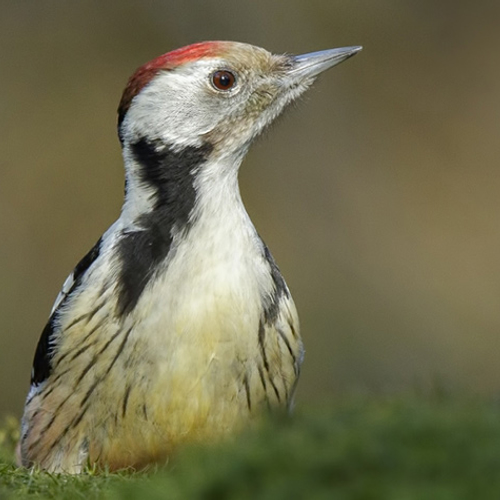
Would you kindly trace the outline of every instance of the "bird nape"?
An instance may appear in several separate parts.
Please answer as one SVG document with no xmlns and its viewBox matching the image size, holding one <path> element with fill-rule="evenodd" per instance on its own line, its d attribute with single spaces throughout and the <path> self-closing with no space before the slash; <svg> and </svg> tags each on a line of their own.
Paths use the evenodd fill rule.
<svg viewBox="0 0 500 500">
<path fill-rule="evenodd" d="M 118 111 L 118 131 L 123 151 L 127 188 L 120 216 L 70 274 L 57 298 L 36 350 L 30 388 L 25 407 L 18 455 L 20 465 L 38 467 L 54 472 L 80 473 L 88 463 L 109 468 L 138 467 L 166 458 L 177 446 L 188 441 L 209 442 L 235 431 L 271 408 L 290 408 L 303 356 L 297 313 L 288 288 L 268 248 L 260 238 L 242 204 L 237 181 L 238 168 L 253 139 L 314 81 L 318 74 L 357 53 L 362 47 L 347 47 L 297 56 L 272 54 L 261 48 L 236 42 L 202 42 L 164 54 L 138 69 L 126 86 Z"/>
</svg>

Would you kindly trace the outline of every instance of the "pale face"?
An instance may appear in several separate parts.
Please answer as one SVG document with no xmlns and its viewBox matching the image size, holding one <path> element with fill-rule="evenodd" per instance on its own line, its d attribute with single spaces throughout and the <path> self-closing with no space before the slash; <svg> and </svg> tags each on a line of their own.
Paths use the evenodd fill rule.
<svg viewBox="0 0 500 500">
<path fill-rule="evenodd" d="M 160 139 L 165 143 L 175 147 L 198 146 L 207 141 L 214 145 L 214 152 L 221 154 L 228 152 L 244 154 L 251 141 L 268 124 L 272 122 L 288 103 L 304 91 L 312 82 L 312 78 L 291 82 L 287 75 L 293 65 L 291 57 L 273 55 L 263 49 L 244 44 L 231 44 L 231 50 L 222 50 L 218 57 L 204 57 L 178 65 L 172 69 L 161 70 L 140 92 L 132 101 L 123 124 L 125 143 L 142 136 Z"/>
</svg>

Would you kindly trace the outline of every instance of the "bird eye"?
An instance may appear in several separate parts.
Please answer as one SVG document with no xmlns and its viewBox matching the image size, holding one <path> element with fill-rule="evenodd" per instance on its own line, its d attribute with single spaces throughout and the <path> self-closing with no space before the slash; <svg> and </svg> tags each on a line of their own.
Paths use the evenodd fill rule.
<svg viewBox="0 0 500 500">
<path fill-rule="evenodd" d="M 227 70 L 218 70 L 212 74 L 211 80 L 214 87 L 218 90 L 225 91 L 229 90 L 234 87 L 236 83 L 236 79 L 235 75 L 231 72 Z"/>
</svg>

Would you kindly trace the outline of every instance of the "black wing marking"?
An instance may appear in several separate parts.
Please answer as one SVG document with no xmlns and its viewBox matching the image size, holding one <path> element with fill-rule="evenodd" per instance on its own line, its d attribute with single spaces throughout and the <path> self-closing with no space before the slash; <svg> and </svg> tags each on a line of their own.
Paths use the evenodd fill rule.
<svg viewBox="0 0 500 500">
<path fill-rule="evenodd" d="M 278 316 L 280 309 L 280 302 L 283 297 L 289 298 L 290 294 L 284 279 L 269 249 L 261 238 L 261 242 L 263 246 L 263 255 L 269 266 L 272 279 L 273 280 L 274 288 L 267 301 L 263 306 L 264 308 L 264 318 L 266 324 L 271 324 L 275 322 Z"/>
<path fill-rule="evenodd" d="M 53 356 L 52 347 L 52 342 L 59 309 L 64 302 L 80 284 L 84 275 L 100 254 L 102 238 L 100 238 L 94 246 L 77 265 L 65 282 L 61 291 L 55 301 L 49 320 L 42 333 L 36 348 L 33 364 L 31 379 L 31 384 L 38 385 L 48 378 L 52 370 L 51 361 Z"/>
<path fill-rule="evenodd" d="M 273 286 L 262 299 L 262 315 L 259 325 L 257 338 L 261 356 L 261 363 L 258 368 L 260 380 L 269 406 L 272 400 L 279 404 L 283 403 L 290 408 L 293 403 L 293 393 L 299 374 L 303 351 L 302 343 L 298 331 L 298 323 L 292 298 L 284 279 L 271 253 L 262 240 L 262 255 L 269 267 L 269 271 Z"/>
</svg>

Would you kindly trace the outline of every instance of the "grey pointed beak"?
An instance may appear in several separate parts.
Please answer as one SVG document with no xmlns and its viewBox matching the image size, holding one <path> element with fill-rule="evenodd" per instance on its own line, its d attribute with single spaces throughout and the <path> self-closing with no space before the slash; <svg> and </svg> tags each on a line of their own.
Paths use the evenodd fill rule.
<svg viewBox="0 0 500 500">
<path fill-rule="evenodd" d="M 346 60 L 362 50 L 362 46 L 347 47 L 325 50 L 291 57 L 292 67 L 287 73 L 287 76 L 291 77 L 295 80 L 301 80 L 312 77 L 313 78 L 322 72 Z"/>
</svg>

